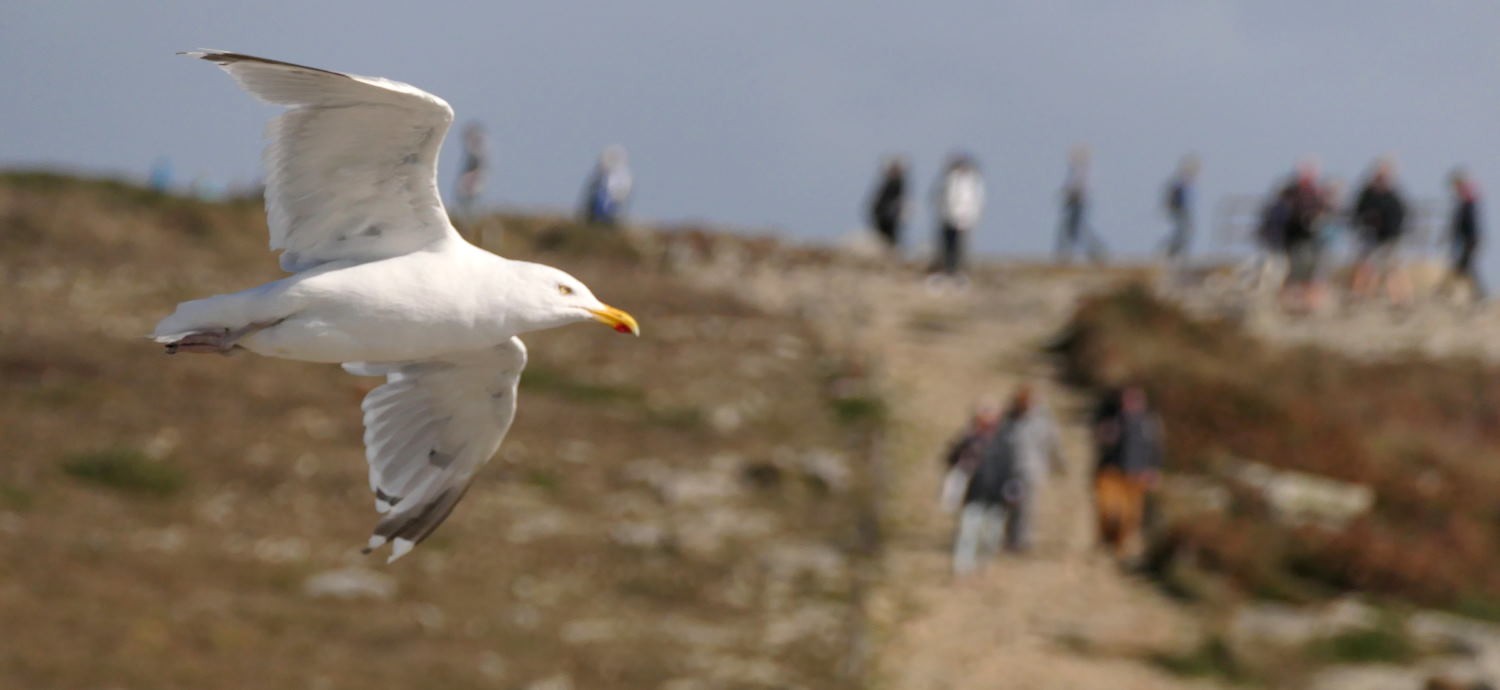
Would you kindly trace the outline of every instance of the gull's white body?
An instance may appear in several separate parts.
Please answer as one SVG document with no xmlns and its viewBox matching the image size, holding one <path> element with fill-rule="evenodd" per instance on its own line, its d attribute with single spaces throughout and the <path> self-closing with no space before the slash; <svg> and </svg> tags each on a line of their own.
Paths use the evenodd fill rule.
<svg viewBox="0 0 1500 690">
<path fill-rule="evenodd" d="M 451 225 L 436 190 L 436 156 L 453 115 L 446 102 L 409 85 L 217 51 L 189 54 L 216 63 L 260 100 L 291 107 L 268 127 L 266 204 L 272 249 L 282 250 L 281 265 L 291 276 L 256 288 L 183 303 L 157 326 L 152 338 L 171 347 L 187 338 L 224 336 L 231 345 L 272 357 L 343 364 L 350 373 L 387 378 L 363 400 L 366 454 L 380 519 L 368 548 L 394 541 L 392 560 L 407 552 L 446 519 L 477 471 L 497 450 L 515 415 L 517 384 L 527 356 L 518 334 L 582 321 L 602 320 L 620 330 L 638 332 L 633 318 L 601 303 L 576 278 L 544 265 L 504 259 L 467 243 Z"/>
<path fill-rule="evenodd" d="M 513 294 L 512 262 L 461 242 L 448 242 L 439 247 L 372 262 L 353 263 L 333 262 L 250 290 L 185 303 L 156 330 L 159 337 L 210 326 L 275 323 L 238 341 L 239 346 L 261 355 L 313 362 L 382 362 L 419 360 L 498 345 L 519 334 L 551 325 L 525 320 L 513 307 L 519 296 Z"/>
</svg>

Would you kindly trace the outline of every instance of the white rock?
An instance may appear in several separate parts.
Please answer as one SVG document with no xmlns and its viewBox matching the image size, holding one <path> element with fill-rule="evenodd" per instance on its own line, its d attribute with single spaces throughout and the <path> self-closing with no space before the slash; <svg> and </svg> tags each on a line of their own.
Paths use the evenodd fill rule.
<svg viewBox="0 0 1500 690">
<path fill-rule="evenodd" d="M 345 600 L 366 599 L 385 601 L 393 599 L 397 590 L 396 581 L 391 576 L 359 567 L 352 567 L 321 572 L 310 577 L 303 584 L 304 595 L 315 598 L 332 598 Z"/>
<path fill-rule="evenodd" d="M 601 619 L 591 619 L 571 622 L 563 626 L 560 632 L 560 638 L 565 642 L 574 645 L 608 641 L 618 638 L 619 625 L 616 621 Z"/>
<path fill-rule="evenodd" d="M 518 516 L 507 531 L 507 540 L 514 544 L 525 544 L 544 538 L 555 536 L 566 531 L 568 527 L 568 517 L 559 511 L 538 511 Z"/>
<path fill-rule="evenodd" d="M 478 669 L 481 675 L 492 681 L 497 681 L 504 678 L 507 671 L 507 667 L 503 658 L 496 652 L 492 650 L 488 650 L 480 654 L 478 665 Z"/>
<path fill-rule="evenodd" d="M 609 533 L 611 540 L 620 545 L 635 548 L 651 550 L 660 548 L 665 545 L 668 540 L 668 534 L 663 528 L 655 524 L 643 522 L 620 523 L 611 528 Z"/>
<path fill-rule="evenodd" d="M 1276 469 L 1259 463 L 1243 462 L 1231 467 L 1229 474 L 1238 481 L 1260 492 L 1278 520 L 1293 523 L 1311 522 L 1333 526 L 1339 526 L 1366 513 L 1373 507 L 1375 498 L 1374 490 L 1366 485 L 1345 482 L 1303 472 Z"/>
<path fill-rule="evenodd" d="M 743 417 L 739 411 L 731 405 L 722 405 L 713 409 L 709 416 L 709 423 L 715 431 L 726 434 L 731 433 L 740 428 L 743 422 Z"/>
<path fill-rule="evenodd" d="M 565 674 L 559 674 L 535 682 L 527 686 L 525 690 L 573 690 L 574 686 L 573 682 L 569 676 Z"/>
</svg>

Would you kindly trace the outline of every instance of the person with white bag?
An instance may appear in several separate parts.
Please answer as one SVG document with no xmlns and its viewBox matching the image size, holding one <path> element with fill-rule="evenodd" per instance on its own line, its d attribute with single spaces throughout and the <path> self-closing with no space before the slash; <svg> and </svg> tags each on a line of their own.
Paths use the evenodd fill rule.
<svg viewBox="0 0 1500 690">
<path fill-rule="evenodd" d="M 948 513 L 955 513 L 961 506 L 971 478 L 978 466 L 985 446 L 998 428 L 1001 417 L 1001 409 L 998 400 L 991 396 L 985 396 L 976 401 L 969 424 L 960 435 L 950 446 L 944 457 L 947 469 L 942 485 L 939 504 L 942 510 Z"/>
</svg>

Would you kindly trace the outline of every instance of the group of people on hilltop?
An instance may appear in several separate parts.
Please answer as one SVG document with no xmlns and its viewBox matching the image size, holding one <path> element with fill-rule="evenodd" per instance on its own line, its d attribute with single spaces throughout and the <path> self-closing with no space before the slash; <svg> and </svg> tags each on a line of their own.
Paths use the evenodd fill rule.
<svg viewBox="0 0 1500 690">
<path fill-rule="evenodd" d="M 984 559 L 1003 550 L 1018 554 L 1028 552 L 1035 542 L 1040 497 L 1050 476 L 1065 473 L 1055 418 L 1035 390 L 1023 384 L 1003 408 L 994 398 L 983 398 L 977 402 L 968 425 L 950 445 L 944 455 L 946 468 L 940 501 L 943 508 L 958 515 L 952 550 L 954 576 L 962 578 L 979 570 Z M 1163 463 L 1164 433 L 1162 423 L 1150 407 L 1145 390 L 1136 384 L 1103 394 L 1091 420 L 1095 453 L 1093 489 L 1100 543 L 1121 560 L 1136 543 L 1144 520 L 1147 493 L 1157 485 Z"/>
<path fill-rule="evenodd" d="M 1358 248 L 1348 289 L 1355 298 L 1382 296 L 1397 304 L 1412 301 L 1413 288 L 1400 266 L 1399 247 L 1408 234 L 1409 207 L 1396 182 L 1393 164 L 1384 160 L 1376 164 L 1351 204 L 1343 209 L 1340 183 L 1320 179 L 1316 164 L 1304 162 L 1263 207 L 1255 237 L 1267 256 L 1280 258 L 1288 270 L 1279 295 L 1284 306 L 1293 311 L 1311 311 L 1324 303 L 1327 293 L 1320 275 L 1327 242 L 1342 229 L 1349 229 Z M 973 156 L 960 153 L 950 157 L 933 189 L 932 203 L 937 221 L 937 247 L 930 273 L 961 280 L 966 246 L 984 211 L 985 195 L 983 180 Z M 1055 259 L 1066 264 L 1079 252 L 1097 263 L 1106 259 L 1108 248 L 1090 221 L 1089 150 L 1078 146 L 1070 152 L 1062 189 Z M 1455 170 L 1448 180 L 1454 197 L 1449 236 L 1452 261 L 1439 291 L 1465 287 L 1477 301 L 1485 295 L 1475 262 L 1482 236 L 1477 188 L 1467 172 Z M 1184 157 L 1166 185 L 1161 204 L 1169 223 L 1169 232 L 1161 245 L 1162 255 L 1174 262 L 1186 256 L 1194 234 L 1194 208 L 1200 160 L 1191 155 Z M 869 220 L 885 247 L 898 250 L 908 210 L 907 165 L 896 157 L 886 162 L 868 205 Z"/>
<path fill-rule="evenodd" d="M 961 280 L 967 240 L 979 223 L 985 206 L 984 182 L 976 162 L 970 154 L 958 153 L 951 155 L 933 189 L 932 204 L 937 220 L 937 247 L 930 273 Z M 1106 244 L 1090 222 L 1089 150 L 1080 146 L 1070 153 L 1060 196 L 1061 203 L 1055 255 L 1057 262 L 1070 262 L 1077 251 L 1097 264 L 1109 256 Z M 881 173 L 867 204 L 868 221 L 885 247 L 897 251 L 902 244 L 902 229 L 909 214 L 907 164 L 900 158 L 891 158 L 882 165 Z M 1192 201 L 1198 165 L 1197 158 L 1187 157 L 1169 182 L 1163 205 L 1171 226 L 1164 250 L 1168 258 L 1177 259 L 1185 255 L 1190 243 L 1194 225 Z"/>
<path fill-rule="evenodd" d="M 1282 257 L 1288 269 L 1280 293 L 1282 305 L 1292 311 L 1315 311 L 1326 301 L 1327 291 L 1321 272 L 1328 243 L 1341 232 L 1351 232 L 1357 249 L 1348 285 L 1350 296 L 1360 299 L 1382 296 L 1394 304 L 1409 304 L 1414 296 L 1413 286 L 1399 263 L 1402 242 L 1408 237 L 1410 211 L 1396 180 L 1394 165 L 1384 158 L 1375 164 L 1349 207 L 1341 207 L 1341 184 L 1321 179 L 1316 164 L 1307 160 L 1299 165 L 1288 181 L 1279 187 L 1262 209 L 1256 238 L 1268 255 Z M 1466 286 L 1477 301 L 1485 292 L 1474 263 L 1481 236 L 1477 189 L 1466 172 L 1456 169 L 1448 180 L 1455 200 L 1448 232 L 1453 259 L 1441 286 L 1442 292 L 1459 285 Z"/>
</svg>

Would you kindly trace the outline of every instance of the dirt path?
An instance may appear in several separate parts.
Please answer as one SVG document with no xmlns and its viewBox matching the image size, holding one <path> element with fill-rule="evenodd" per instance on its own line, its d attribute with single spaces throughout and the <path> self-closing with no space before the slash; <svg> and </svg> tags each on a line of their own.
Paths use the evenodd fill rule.
<svg viewBox="0 0 1500 690">
<path fill-rule="evenodd" d="M 884 583 L 870 605 L 879 636 L 873 662 L 875 687 L 908 690 L 1109 688 L 1113 690 L 1214 687 L 1170 676 L 1142 660 L 1150 652 L 1186 647 L 1197 638 L 1198 623 L 1143 582 L 1126 575 L 1094 549 L 1087 486 L 1090 464 L 1086 427 L 1080 422 L 1086 403 L 1056 382 L 1038 347 L 1067 320 L 1079 296 L 1113 279 L 1023 269 L 987 276 L 966 292 L 933 292 L 905 271 L 878 272 L 826 266 L 806 269 L 729 269 L 704 271 L 705 279 L 722 283 L 765 307 L 793 310 L 822 325 L 831 340 L 871 355 L 892 410 L 886 449 L 888 484 L 883 512 L 888 530 Z M 1067 470 L 1043 494 L 1037 548 L 1027 557 L 1002 557 L 981 574 L 963 583 L 952 582 L 948 556 L 953 519 L 935 506 L 940 474 L 937 455 L 965 418 L 973 400 L 981 394 L 1005 395 L 1025 380 L 1038 388 L 1061 422 Z"/>
</svg>

